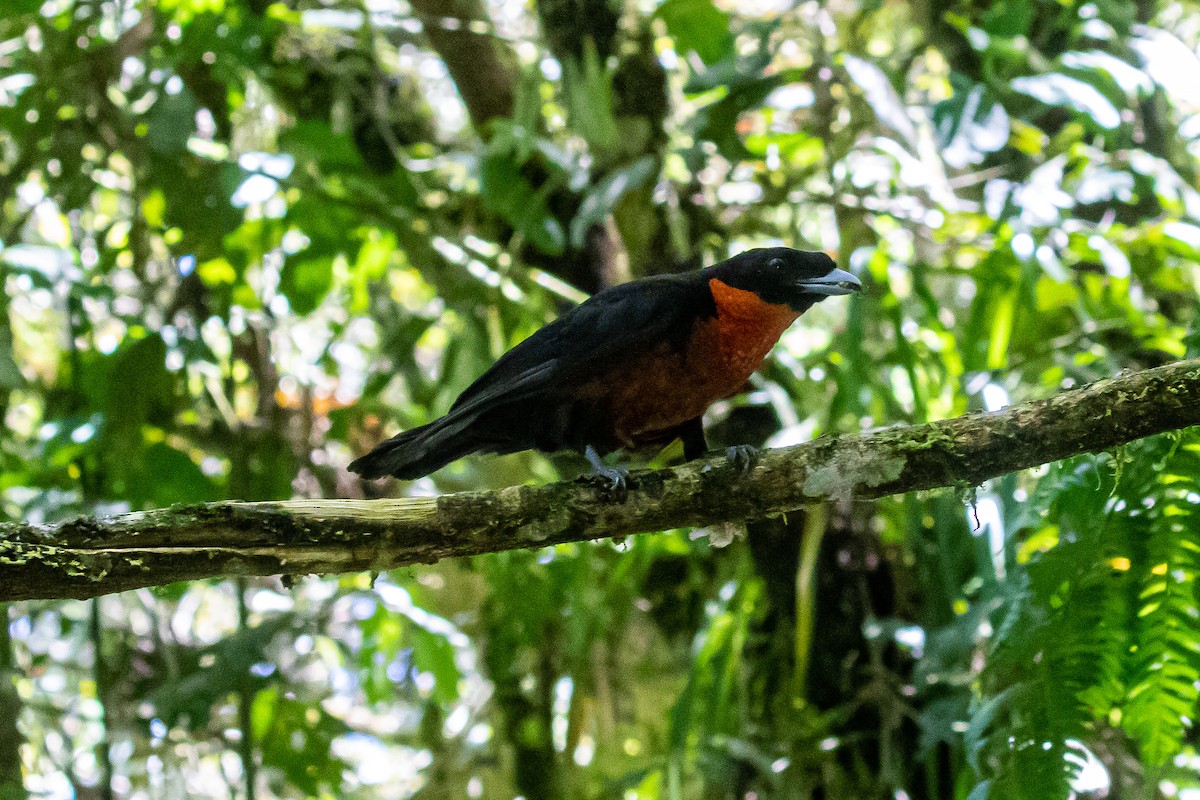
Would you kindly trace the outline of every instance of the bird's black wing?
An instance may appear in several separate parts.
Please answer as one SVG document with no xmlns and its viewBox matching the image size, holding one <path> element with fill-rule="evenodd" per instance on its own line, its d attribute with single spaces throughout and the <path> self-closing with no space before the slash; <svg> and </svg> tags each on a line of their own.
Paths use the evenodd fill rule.
<svg viewBox="0 0 1200 800">
<path fill-rule="evenodd" d="M 451 416 L 467 416 L 494 405 L 523 399 L 558 386 L 569 387 L 590 378 L 627 355 L 641 354 L 665 342 L 682 348 L 697 318 L 714 312 L 712 296 L 700 272 L 654 277 L 604 290 L 513 347 L 462 393 L 451 408 Z"/>
<path fill-rule="evenodd" d="M 446 415 L 426 425 L 400 433 L 352 463 L 349 468 L 369 479 L 389 475 L 409 479 L 419 477 L 471 452 L 509 452 L 536 447 L 543 441 L 554 449 L 564 444 L 554 433 L 559 401 L 570 402 L 572 391 L 620 363 L 623 358 L 634 359 L 656 349 L 666 341 L 682 349 L 698 317 L 716 312 L 702 272 L 683 275 L 657 277 L 615 287 L 600 293 L 543 328 L 510 350 L 463 392 Z"/>
</svg>

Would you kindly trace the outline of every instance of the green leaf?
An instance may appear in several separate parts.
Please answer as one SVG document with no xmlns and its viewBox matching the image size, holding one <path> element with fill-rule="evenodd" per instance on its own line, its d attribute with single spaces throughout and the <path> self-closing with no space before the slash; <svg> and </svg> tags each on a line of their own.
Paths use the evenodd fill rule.
<svg viewBox="0 0 1200 800">
<path fill-rule="evenodd" d="M 1031 0 L 1003 0 L 1003 2 L 990 3 L 983 19 L 983 28 L 991 36 L 1006 38 L 1013 38 L 1018 36 L 1027 35 L 1034 17 L 1034 8 Z"/>
<path fill-rule="evenodd" d="M 257 626 L 240 629 L 210 646 L 193 650 L 179 649 L 176 656 L 189 662 L 178 680 L 166 679 L 152 695 L 156 715 L 169 726 L 184 725 L 194 730 L 202 730 L 207 724 L 214 705 L 225 700 L 248 681 L 262 686 L 264 679 L 252 679 L 249 672 L 251 666 L 266 659 L 265 650 L 275 636 L 295 619 L 289 614 L 277 614 Z M 211 666 L 200 667 L 199 664 L 210 662 Z"/>
<path fill-rule="evenodd" d="M 639 188 L 654 175 L 658 162 L 656 157 L 648 155 L 633 163 L 608 175 L 588 191 L 575 217 L 570 224 L 570 240 L 573 247 L 583 248 L 587 234 L 593 225 L 602 222 L 625 193 Z"/>
<path fill-rule="evenodd" d="M 1144 71 L 1108 53 L 1097 50 L 1090 51 L 1073 51 L 1065 53 L 1059 59 L 1065 68 L 1080 71 L 1085 77 L 1088 72 L 1099 72 L 1106 76 L 1120 91 L 1126 98 L 1143 97 L 1153 93 L 1154 83 Z"/>
<path fill-rule="evenodd" d="M 967 796 L 967 800 L 988 800 L 990 793 L 992 784 L 991 780 L 984 780 L 977 784 Z"/>
<path fill-rule="evenodd" d="M 670 35 L 675 39 L 678 50 L 682 52 L 694 51 L 706 65 L 712 65 L 733 55 L 734 40 L 730 30 L 731 17 L 716 7 L 712 0 L 666 0 L 654 14 L 664 21 Z"/>
<path fill-rule="evenodd" d="M 150 112 L 147 122 L 147 141 L 151 148 L 163 154 L 178 154 L 186 150 L 187 142 L 195 130 L 195 116 L 199 106 L 192 94 L 186 87 L 174 95 L 164 94 L 154 105 Z"/>
<path fill-rule="evenodd" d="M 506 220 L 540 250 L 550 255 L 561 255 L 566 247 L 566 235 L 561 223 L 551 215 L 546 205 L 544 191 L 536 192 L 509 154 L 492 150 L 485 156 L 481 165 L 481 193 L 486 207 Z"/>
<path fill-rule="evenodd" d="M 387 233 L 370 238 L 363 242 L 351 270 L 350 287 L 351 293 L 350 306 L 352 313 L 361 314 L 368 310 L 370 297 L 369 287 L 382 278 L 393 255 L 396 251 L 396 240 L 394 234 Z"/>
<path fill-rule="evenodd" d="M 9 390 L 21 388 L 25 383 L 24 378 L 13 357 L 12 346 L 13 348 L 12 332 L 6 320 L 0 320 L 0 389 Z"/>
<path fill-rule="evenodd" d="M 163 442 L 154 442 L 142 452 L 127 484 L 127 498 L 132 508 L 163 507 L 175 504 L 201 502 L 219 499 L 219 494 L 212 480 L 202 472 L 199 465 L 186 453 Z"/>
<path fill-rule="evenodd" d="M 967 761 L 977 772 L 981 769 L 980 754 L 988 743 L 988 733 L 995 721 L 999 712 L 1014 697 L 1012 696 L 1020 690 L 1016 687 L 1010 687 L 988 699 L 973 713 L 967 729 L 964 734 L 964 742 L 966 749 Z"/>
<path fill-rule="evenodd" d="M 950 79 L 955 91 L 951 97 L 936 104 L 933 109 L 932 118 L 936 135 L 944 159 L 953 167 L 960 168 L 981 162 L 986 154 L 1000 150 L 1010 139 L 1010 119 L 1003 106 L 984 84 L 977 84 L 955 73 Z"/>
<path fill-rule="evenodd" d="M 780 76 L 772 76 L 739 86 L 721 99 L 701 108 L 693 118 L 697 137 L 714 142 L 723 156 L 732 161 L 742 160 L 752 155 L 746 148 L 737 127 L 741 115 L 748 110 L 759 107 L 770 93 L 779 85 Z"/>
<path fill-rule="evenodd" d="M 290 784 L 308 797 L 331 797 L 331 791 L 341 787 L 344 774 L 352 771 L 349 764 L 332 754 L 334 740 L 354 732 L 346 723 L 328 713 L 319 702 L 310 702 L 288 696 L 276 686 L 257 693 L 252 706 L 253 728 L 264 766 L 279 770 Z"/>
<path fill-rule="evenodd" d="M 311 313 L 321 302 L 333 286 L 335 256 L 302 253 L 287 258 L 280 273 L 280 290 L 287 298 L 293 310 L 298 314 L 305 315 Z"/>
<path fill-rule="evenodd" d="M 125 461 L 134 453 L 143 447 L 143 425 L 153 423 L 165 426 L 170 424 L 174 412 L 175 376 L 166 369 L 166 344 L 157 333 L 126 343 L 110 357 L 98 363 L 84 375 L 85 384 L 93 398 L 92 405 L 103 409 L 106 422 L 102 430 L 105 456 L 109 458 L 118 471 L 127 474 L 135 465 Z"/>
<path fill-rule="evenodd" d="M 360 154 L 353 141 L 348 135 L 334 133 L 327 122 L 315 120 L 304 120 L 281 133 L 279 139 L 280 149 L 289 152 L 295 156 L 298 162 L 307 161 L 317 164 L 323 169 L 329 171 L 363 171 L 365 167 Z"/>
<path fill-rule="evenodd" d="M 992 325 L 990 335 L 988 339 L 987 362 L 988 369 L 1000 369 L 1005 366 L 1008 356 L 1009 344 L 1014 328 L 1017 300 L 1016 291 L 1006 292 L 996 299 L 996 304 L 993 309 Z"/>
<path fill-rule="evenodd" d="M 1120 114 L 1109 99 L 1094 86 L 1076 78 L 1057 73 L 1015 78 L 1010 85 L 1014 90 L 1034 98 L 1047 105 L 1070 108 L 1088 117 L 1100 127 L 1109 130 L 1117 128 L 1120 123 Z"/>
<path fill-rule="evenodd" d="M 431 673 L 435 678 L 433 697 L 440 704 L 447 706 L 458 698 L 458 685 L 461 675 L 455 661 L 455 649 L 445 636 L 429 631 L 418 625 L 413 625 L 408 629 L 412 644 L 413 664 L 422 671 Z"/>
<path fill-rule="evenodd" d="M 901 135 L 912 151 L 916 151 L 916 132 L 903 101 L 881 68 L 873 62 L 847 53 L 842 59 L 842 64 L 856 85 L 860 87 L 871 109 L 879 121 Z"/>
<path fill-rule="evenodd" d="M 613 95 L 612 74 L 599 59 L 594 43 L 589 37 L 584 43 L 581 62 L 577 64 L 572 58 L 563 63 L 565 92 L 572 125 L 584 138 L 595 153 L 611 149 L 617 145 L 619 134 L 613 111 Z"/>
<path fill-rule="evenodd" d="M 44 4 L 41 0 L 7 0 L 6 18 L 12 19 L 19 15 L 32 14 L 37 12 Z"/>
</svg>

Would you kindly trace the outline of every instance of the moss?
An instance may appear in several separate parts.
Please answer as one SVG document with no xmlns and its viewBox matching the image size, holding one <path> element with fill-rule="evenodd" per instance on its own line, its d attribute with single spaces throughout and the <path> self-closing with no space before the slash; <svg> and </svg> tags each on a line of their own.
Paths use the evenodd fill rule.
<svg viewBox="0 0 1200 800">
<path fill-rule="evenodd" d="M 54 549 L 48 546 L 33 544 L 16 540 L 0 540 L 0 564 L 19 566 L 35 560 L 44 560 L 47 554 Z"/>
<path fill-rule="evenodd" d="M 35 565 L 43 569 L 59 572 L 69 577 L 86 579 L 95 582 L 103 580 L 113 568 L 114 558 L 107 554 L 99 553 L 82 556 L 69 549 L 47 544 L 31 542 L 12 538 L 0 541 L 0 564 L 8 566 L 25 567 Z"/>
<path fill-rule="evenodd" d="M 956 438 L 941 427 L 936 425 L 929 425 L 911 431 L 912 435 L 901 442 L 899 449 L 908 452 L 914 452 L 937 448 L 943 449 L 957 454 L 959 450 Z"/>
</svg>

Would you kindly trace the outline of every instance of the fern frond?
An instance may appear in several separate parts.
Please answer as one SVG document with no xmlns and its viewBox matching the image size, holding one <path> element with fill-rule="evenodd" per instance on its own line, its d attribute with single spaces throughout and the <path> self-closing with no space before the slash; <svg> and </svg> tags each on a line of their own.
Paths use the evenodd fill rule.
<svg viewBox="0 0 1200 800">
<path fill-rule="evenodd" d="M 1179 752 L 1200 698 L 1200 606 L 1197 600 L 1196 581 L 1200 574 L 1200 445 L 1194 432 L 1188 432 L 1170 446 L 1158 464 L 1158 474 L 1140 502 L 1149 533 L 1142 565 L 1138 613 L 1128 665 L 1129 693 L 1123 708 L 1122 727 L 1139 743 L 1144 761 L 1153 766 L 1164 764 Z"/>
<path fill-rule="evenodd" d="M 1077 459 L 1055 468 L 1040 481 L 1029 507 L 1048 511 L 1024 522 L 1035 532 L 1051 532 L 1054 545 L 1011 573 L 982 681 L 983 697 L 967 737 L 981 781 L 980 798 L 1066 798 L 1098 724 L 1106 724 L 1116 708 L 1126 730 L 1141 742 L 1147 757 L 1166 759 L 1178 751 L 1185 721 L 1195 707 L 1194 670 L 1200 650 L 1198 620 L 1192 582 L 1200 562 L 1200 524 L 1187 533 L 1182 518 L 1196 512 L 1180 503 L 1191 494 L 1198 469 L 1185 469 L 1179 454 L 1197 455 L 1163 438 L 1132 447 L 1119 471 L 1099 468 L 1095 459 Z"/>
</svg>

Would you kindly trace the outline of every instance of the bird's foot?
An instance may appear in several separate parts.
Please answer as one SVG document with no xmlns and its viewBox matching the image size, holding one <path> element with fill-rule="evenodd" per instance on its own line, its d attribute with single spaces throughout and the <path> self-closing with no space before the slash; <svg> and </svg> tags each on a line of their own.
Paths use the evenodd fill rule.
<svg viewBox="0 0 1200 800">
<path fill-rule="evenodd" d="M 751 445 L 736 445 L 727 448 L 725 452 L 728 463 L 737 470 L 740 477 L 747 476 L 760 459 L 759 449 Z"/>
<path fill-rule="evenodd" d="M 630 470 L 621 466 L 609 466 L 604 463 L 595 449 L 589 445 L 585 451 L 585 456 L 592 467 L 594 474 L 609 481 L 608 490 L 623 496 L 627 491 L 626 480 Z"/>
<path fill-rule="evenodd" d="M 619 466 L 602 466 L 594 468 L 594 474 L 609 481 L 609 490 L 620 494 L 626 493 L 627 489 L 627 478 L 629 471 L 627 468 Z"/>
</svg>

